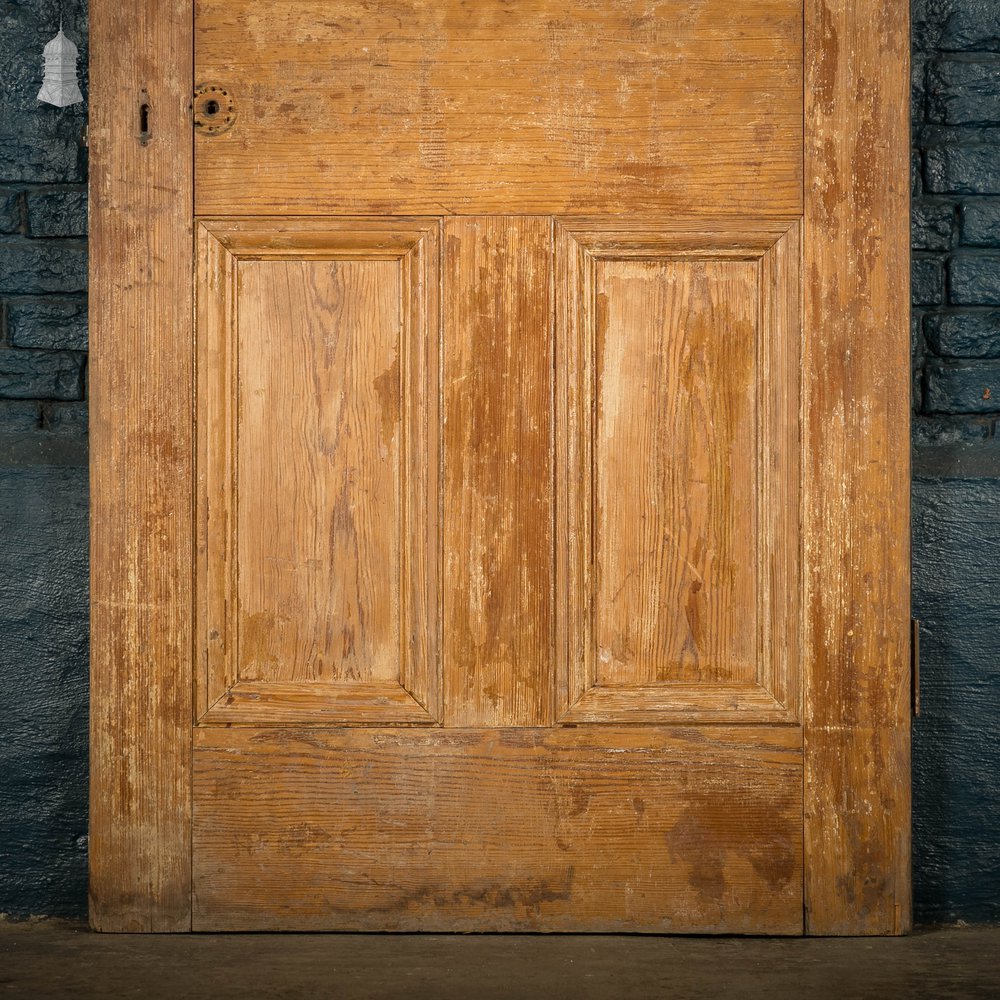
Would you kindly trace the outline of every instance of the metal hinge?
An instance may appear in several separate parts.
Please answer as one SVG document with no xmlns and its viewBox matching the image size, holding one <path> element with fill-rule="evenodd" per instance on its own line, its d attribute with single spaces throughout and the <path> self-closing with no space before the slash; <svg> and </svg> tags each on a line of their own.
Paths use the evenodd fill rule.
<svg viewBox="0 0 1000 1000">
<path fill-rule="evenodd" d="M 920 716 L 920 620 L 911 617 L 911 686 L 912 712 L 913 716 Z"/>
</svg>

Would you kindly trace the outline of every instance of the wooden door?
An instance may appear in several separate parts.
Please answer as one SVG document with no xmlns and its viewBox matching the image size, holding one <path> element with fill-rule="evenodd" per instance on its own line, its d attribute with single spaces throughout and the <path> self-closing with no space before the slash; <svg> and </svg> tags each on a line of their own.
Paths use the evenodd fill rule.
<svg viewBox="0 0 1000 1000">
<path fill-rule="evenodd" d="M 137 2 L 135 27 L 154 63 L 109 59 L 112 45 L 141 51 L 103 2 L 95 5 L 95 153 L 93 923 L 108 928 L 765 932 L 902 932 L 909 922 L 906 466 L 899 453 L 908 399 L 905 326 L 905 18 L 895 4 L 784 0 L 327 2 L 202 0 L 179 21 Z M 131 135 L 105 106 L 115 88 L 134 87 L 146 132 Z"/>
</svg>

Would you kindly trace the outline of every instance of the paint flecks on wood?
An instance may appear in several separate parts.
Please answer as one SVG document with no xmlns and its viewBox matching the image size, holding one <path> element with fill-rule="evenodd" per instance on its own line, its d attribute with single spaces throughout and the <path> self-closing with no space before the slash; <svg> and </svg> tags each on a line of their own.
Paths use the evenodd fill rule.
<svg viewBox="0 0 1000 1000">
<path fill-rule="evenodd" d="M 910 395 L 909 341 L 905 328 L 908 312 L 908 23 L 905 4 L 881 0 L 861 6 L 839 0 L 810 0 L 806 6 L 806 37 L 805 390 L 803 418 L 805 581 L 805 763 L 806 927 L 813 934 L 899 934 L 910 928 L 909 452 L 906 446 Z"/>
<path fill-rule="evenodd" d="M 310 0 L 282 6 L 279 26 L 270 0 L 240 3 L 209 0 L 198 5 L 196 78 L 225 84 L 239 102 L 239 118 L 230 132 L 196 139 L 197 209 L 202 214 L 287 214 L 509 214 L 677 213 L 717 206 L 722 213 L 797 214 L 802 206 L 802 33 L 800 0 L 624 2 L 600 5 L 587 0 L 533 0 L 529 3 L 488 0 L 376 5 Z"/>
<path fill-rule="evenodd" d="M 444 226 L 444 321 L 443 400 L 444 404 L 443 651 L 447 701 L 444 719 L 449 726 L 531 726 L 552 724 L 553 659 L 552 468 L 552 223 L 547 217 L 446 219 Z"/>
<path fill-rule="evenodd" d="M 192 282 L 192 220 L 191 125 L 192 5 L 182 1 L 175 4 L 138 3 L 124 16 L 118 7 L 100 2 L 91 6 L 91 45 L 90 400 L 91 482 L 91 698 L 90 919 L 94 928 L 111 931 L 176 931 L 190 929 L 190 741 L 192 674 L 192 610 L 193 357 L 191 350 Z M 156 112 L 155 140 L 141 144 L 121 95 L 138 95 L 144 88 Z"/>
<path fill-rule="evenodd" d="M 791 727 L 581 728 L 478 730 L 350 730 L 304 733 L 246 729 L 201 729 L 195 738 L 195 928 L 219 930 L 621 931 L 800 934 L 801 930 L 801 787 L 800 730 Z"/>
</svg>

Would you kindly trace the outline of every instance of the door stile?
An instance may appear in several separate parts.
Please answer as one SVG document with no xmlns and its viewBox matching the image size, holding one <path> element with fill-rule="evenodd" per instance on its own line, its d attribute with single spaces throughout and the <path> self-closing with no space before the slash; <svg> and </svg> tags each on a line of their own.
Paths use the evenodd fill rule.
<svg viewBox="0 0 1000 1000">
<path fill-rule="evenodd" d="M 91 672 L 90 921 L 95 930 L 160 932 L 191 929 L 191 738 L 193 683 L 193 175 L 191 101 L 193 53 L 193 5 L 185 0 L 170 5 L 147 0 L 124 5 L 98 0 L 91 6 L 90 222 Z M 148 136 L 140 136 L 142 116 L 148 121 Z"/>
<path fill-rule="evenodd" d="M 809 0 L 806 5 L 805 72 L 805 336 L 803 425 L 805 608 L 805 897 L 807 934 L 905 934 L 911 927 L 910 842 L 909 515 L 909 215 L 909 5 L 899 0 Z"/>
</svg>

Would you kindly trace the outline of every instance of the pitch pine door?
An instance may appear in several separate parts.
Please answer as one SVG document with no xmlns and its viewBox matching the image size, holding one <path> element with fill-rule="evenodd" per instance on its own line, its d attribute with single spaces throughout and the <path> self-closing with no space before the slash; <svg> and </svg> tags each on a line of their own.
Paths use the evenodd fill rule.
<svg viewBox="0 0 1000 1000">
<path fill-rule="evenodd" d="M 193 136 L 190 373 L 190 692 L 186 721 L 190 918 L 193 929 L 493 930 L 802 933 L 806 883 L 808 707 L 836 697 L 812 672 L 818 639 L 809 620 L 808 553 L 817 533 L 838 530 L 806 509 L 816 460 L 808 434 L 810 342 L 808 286 L 825 266 L 808 227 L 807 152 L 806 42 L 803 0 L 365 2 L 200 0 L 193 10 Z"/>
</svg>

